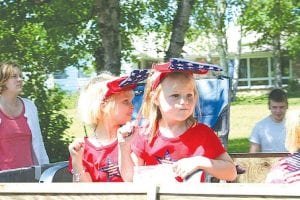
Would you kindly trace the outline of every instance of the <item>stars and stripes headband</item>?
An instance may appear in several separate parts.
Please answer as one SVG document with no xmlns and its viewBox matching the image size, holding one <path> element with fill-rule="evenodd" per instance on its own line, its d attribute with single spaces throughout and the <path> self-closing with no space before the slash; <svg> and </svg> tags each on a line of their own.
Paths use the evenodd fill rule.
<svg viewBox="0 0 300 200">
<path fill-rule="evenodd" d="M 157 87 L 161 82 L 167 75 L 168 73 L 175 72 L 193 73 L 198 74 L 206 74 L 209 70 L 214 71 L 222 71 L 223 69 L 219 66 L 206 63 L 202 63 L 194 62 L 183 59 L 175 58 L 171 58 L 169 62 L 160 64 L 155 64 L 152 68 L 159 72 L 160 72 L 160 74 L 155 80 L 152 86 L 152 90 L 156 89 Z"/>
<path fill-rule="evenodd" d="M 124 76 L 109 82 L 107 84 L 108 91 L 106 93 L 104 97 L 104 99 L 106 99 L 112 95 L 115 94 L 119 93 L 123 91 L 133 90 L 137 85 L 137 83 L 142 81 L 146 79 L 148 76 L 148 70 L 144 69 L 145 70 L 133 70 L 130 74 L 129 76 Z"/>
</svg>

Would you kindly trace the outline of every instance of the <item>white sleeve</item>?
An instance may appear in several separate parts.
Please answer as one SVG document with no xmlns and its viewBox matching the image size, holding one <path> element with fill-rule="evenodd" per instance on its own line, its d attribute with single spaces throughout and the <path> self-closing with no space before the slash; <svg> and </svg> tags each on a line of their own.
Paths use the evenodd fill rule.
<svg viewBox="0 0 300 200">
<path fill-rule="evenodd" d="M 252 131 L 249 141 L 253 143 L 260 144 L 261 144 L 260 135 L 260 129 L 261 129 L 259 125 L 257 124 L 256 124 Z"/>
</svg>

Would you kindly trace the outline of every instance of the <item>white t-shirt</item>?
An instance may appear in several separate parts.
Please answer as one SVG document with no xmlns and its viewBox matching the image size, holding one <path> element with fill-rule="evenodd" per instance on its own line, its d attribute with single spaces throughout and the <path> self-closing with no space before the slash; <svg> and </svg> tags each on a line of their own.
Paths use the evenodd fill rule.
<svg viewBox="0 0 300 200">
<path fill-rule="evenodd" d="M 285 147 L 285 135 L 286 137 L 285 121 L 280 122 L 276 122 L 272 120 L 271 116 L 268 116 L 262 120 L 257 123 L 252 131 L 252 133 L 249 140 L 253 143 L 259 144 L 261 147 L 261 152 L 287 152 L 287 150 Z"/>
</svg>

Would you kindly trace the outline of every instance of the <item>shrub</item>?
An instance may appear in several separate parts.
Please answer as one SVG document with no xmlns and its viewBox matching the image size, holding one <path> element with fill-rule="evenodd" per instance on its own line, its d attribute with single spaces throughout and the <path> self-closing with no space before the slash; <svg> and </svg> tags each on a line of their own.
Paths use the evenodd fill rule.
<svg viewBox="0 0 300 200">
<path fill-rule="evenodd" d="M 69 156 L 68 148 L 68 144 L 74 139 L 66 134 L 65 135 L 65 130 L 69 128 L 71 123 L 71 120 L 67 118 L 63 111 L 67 106 L 63 103 L 66 93 L 58 88 L 48 89 L 44 84 L 47 76 L 34 67 L 30 69 L 31 73 L 28 73 L 27 81 L 25 83 L 23 92 L 25 97 L 29 98 L 34 101 L 38 109 L 40 124 L 44 142 L 45 144 L 46 150 L 50 159 L 50 162 L 55 162 L 65 160 L 67 160 Z"/>
</svg>

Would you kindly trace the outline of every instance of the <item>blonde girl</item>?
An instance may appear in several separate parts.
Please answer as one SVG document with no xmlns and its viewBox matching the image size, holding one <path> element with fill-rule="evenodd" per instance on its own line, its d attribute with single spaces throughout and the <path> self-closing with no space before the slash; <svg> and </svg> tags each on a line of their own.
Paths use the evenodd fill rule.
<svg viewBox="0 0 300 200">
<path fill-rule="evenodd" d="M 122 88 L 120 84 L 129 77 L 126 76 L 119 78 L 113 76 L 105 72 L 91 80 L 83 90 L 80 95 L 78 105 L 78 110 L 83 122 L 91 127 L 92 133 L 87 137 L 75 140 L 69 147 L 70 156 L 69 169 L 73 174 L 73 182 L 119 182 L 123 181 L 120 175 L 118 166 L 117 131 L 120 126 L 131 120 L 131 117 L 133 110 L 132 100 L 134 96 L 133 90 L 137 84 L 131 83 Z"/>
<path fill-rule="evenodd" d="M 198 97 L 195 81 L 191 72 L 187 70 L 175 71 L 170 70 L 171 63 L 167 63 L 154 68 L 153 72 L 148 79 L 145 91 L 144 102 L 141 110 L 142 118 L 147 119 L 148 123 L 143 127 L 136 127 L 133 136 L 123 138 L 120 143 L 120 158 L 119 162 L 123 179 L 129 182 L 133 180 L 134 166 L 147 165 L 155 165 L 167 163 L 172 164 L 172 168 L 177 181 L 182 181 L 197 171 L 201 170 L 217 178 L 227 180 L 234 180 L 236 177 L 236 171 L 234 163 L 222 145 L 219 139 L 212 129 L 203 124 L 197 122 L 193 117 L 194 110 Z M 119 136 L 127 132 L 124 127 L 119 130 Z M 200 177 L 199 181 L 204 181 L 204 176 Z M 179 65 L 184 68 L 185 66 Z"/>
</svg>

